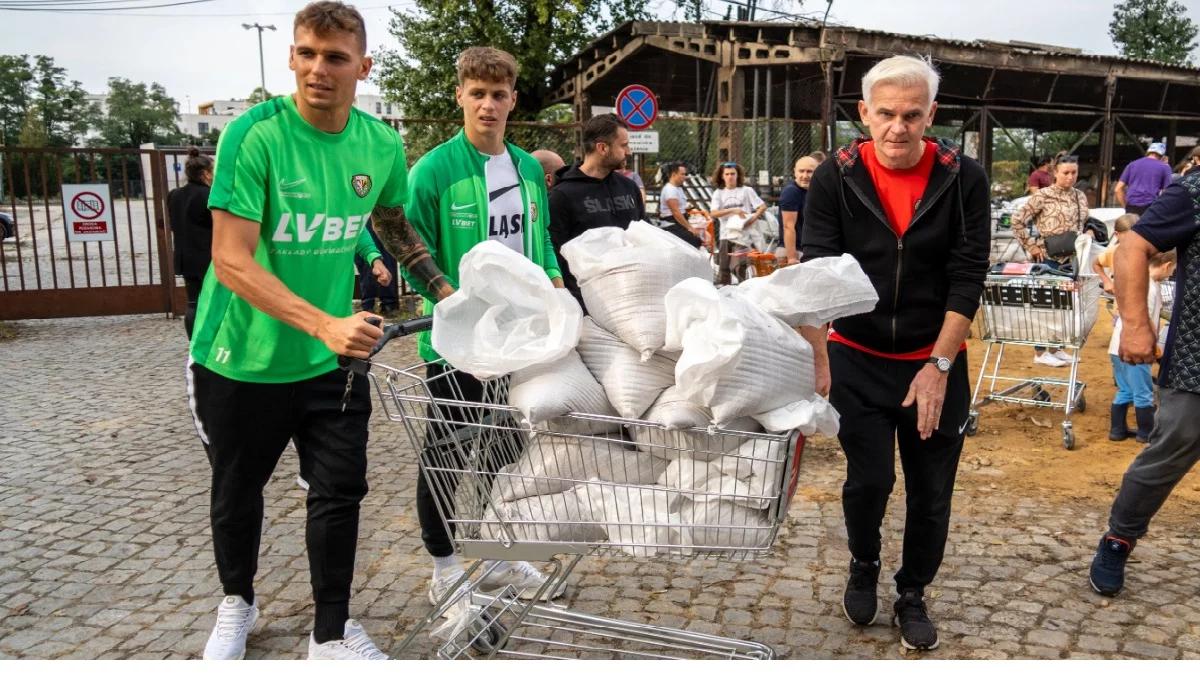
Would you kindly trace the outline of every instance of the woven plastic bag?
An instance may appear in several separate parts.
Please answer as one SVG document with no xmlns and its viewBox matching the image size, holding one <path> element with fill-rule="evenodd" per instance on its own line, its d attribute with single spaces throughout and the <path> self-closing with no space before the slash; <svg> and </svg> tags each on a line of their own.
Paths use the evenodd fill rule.
<svg viewBox="0 0 1200 690">
<path fill-rule="evenodd" d="M 518 541 L 531 542 L 592 542 L 603 541 L 606 537 L 606 532 L 602 524 L 603 514 L 596 515 L 591 511 L 592 504 L 587 498 L 583 486 L 559 493 L 533 496 L 510 502 L 491 503 L 484 512 L 480 532 L 484 539 L 498 540 L 510 536 Z M 498 523 L 501 518 L 507 523 L 511 535 Z"/>
<path fill-rule="evenodd" d="M 666 346 L 667 350 L 682 350 L 675 371 L 678 390 L 691 402 L 711 408 L 716 424 L 725 424 L 736 418 L 768 412 L 798 400 L 810 400 L 815 395 L 813 353 L 807 341 L 781 320 L 767 313 L 732 289 L 718 290 L 705 280 L 689 279 L 672 288 L 665 299 L 668 314 Z"/>
<path fill-rule="evenodd" d="M 664 297 L 669 289 L 682 280 L 693 277 L 712 279 L 711 263 L 706 253 L 663 230 L 642 221 L 633 221 L 626 230 L 613 227 L 592 228 L 562 246 L 562 253 L 577 279 L 590 316 L 601 326 L 635 349 L 645 362 L 663 346 L 665 335 Z"/>
<path fill-rule="evenodd" d="M 879 299 L 876 291 L 856 259 L 847 253 L 839 257 L 824 257 L 778 269 L 766 276 L 752 278 L 736 285 L 733 289 L 746 300 L 791 326 L 819 326 L 838 318 L 871 311 Z"/>
<path fill-rule="evenodd" d="M 508 403 L 519 410 L 525 421 L 531 425 L 541 423 L 574 412 L 613 416 L 617 414 L 599 383 L 587 368 L 575 350 L 570 350 L 562 357 L 552 362 L 532 365 L 515 372 L 510 382 Z"/>
<path fill-rule="evenodd" d="M 585 481 L 596 480 L 636 485 L 652 485 L 666 468 L 666 461 L 638 451 L 637 446 L 624 440 L 620 434 L 600 437 L 578 437 L 536 433 L 516 463 L 509 465 L 498 473 L 493 484 L 493 499 L 505 502 L 517 500 L 533 495 L 559 493 L 570 489 Z"/>
<path fill-rule="evenodd" d="M 761 548 L 770 543 L 772 526 L 764 511 L 756 510 L 726 500 L 704 501 L 694 501 L 684 498 L 677 503 L 677 513 L 673 519 L 679 522 L 678 533 L 681 544 L 688 547 Z"/>
<path fill-rule="evenodd" d="M 608 540 L 629 555 L 640 557 L 652 556 L 662 551 L 667 547 L 678 544 L 678 532 L 672 528 L 672 505 L 678 500 L 678 493 L 654 486 L 625 486 L 616 484 L 594 483 L 578 489 L 586 494 L 587 508 L 594 515 L 602 515 Z"/>
<path fill-rule="evenodd" d="M 554 361 L 564 356 L 578 342 L 582 310 L 567 290 L 554 288 L 544 270 L 528 259 L 498 242 L 480 242 L 462 257 L 459 268 L 460 283 L 458 291 L 435 305 L 432 344 L 434 348 L 448 363 L 481 379 L 495 378 L 532 365 Z"/>
<path fill-rule="evenodd" d="M 602 386 L 609 400 L 620 415 L 627 418 L 639 418 L 659 396 L 662 392 L 675 383 L 675 361 L 671 356 L 661 353 L 655 353 L 647 360 L 643 361 L 637 351 L 595 323 L 590 316 L 584 318 L 577 350 L 588 369 Z"/>
</svg>

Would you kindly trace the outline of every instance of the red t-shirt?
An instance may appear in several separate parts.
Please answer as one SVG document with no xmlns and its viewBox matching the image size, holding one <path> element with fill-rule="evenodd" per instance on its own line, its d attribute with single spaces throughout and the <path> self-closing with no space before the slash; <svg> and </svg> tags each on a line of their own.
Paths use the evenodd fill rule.
<svg viewBox="0 0 1200 690">
<path fill-rule="evenodd" d="M 899 237 L 903 237 L 911 222 L 917 206 L 926 189 L 938 147 L 934 142 L 926 141 L 925 150 L 919 162 L 914 167 L 899 170 L 886 168 L 876 158 L 873 141 L 861 145 L 860 156 L 869 173 L 893 232 Z M 925 360 L 931 356 L 935 343 L 909 353 L 884 353 L 853 342 L 831 329 L 829 336 L 829 341 L 838 342 L 875 356 L 891 359 L 910 361 Z M 965 342 L 960 349 L 966 349 Z"/>
<path fill-rule="evenodd" d="M 925 192 L 936 154 L 937 146 L 934 142 L 926 141 L 924 153 L 916 166 L 906 169 L 890 169 L 883 166 L 876 158 L 873 142 L 868 142 L 861 146 L 860 156 L 871 178 L 886 215 L 896 235 L 901 238 L 908 228 L 914 214 L 916 206 Z"/>
</svg>

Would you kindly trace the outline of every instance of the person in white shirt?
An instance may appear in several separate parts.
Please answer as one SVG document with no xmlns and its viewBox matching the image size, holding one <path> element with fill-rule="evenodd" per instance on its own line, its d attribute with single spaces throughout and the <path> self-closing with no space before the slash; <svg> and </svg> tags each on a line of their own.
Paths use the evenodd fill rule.
<svg viewBox="0 0 1200 690">
<path fill-rule="evenodd" d="M 663 174 L 667 179 L 660 192 L 658 207 L 658 215 L 661 227 L 695 247 L 702 247 L 703 241 L 693 229 L 686 215 L 688 200 L 682 187 L 687 174 L 687 167 L 683 162 L 675 161 L 663 165 Z"/>
<path fill-rule="evenodd" d="M 733 250 L 733 244 L 728 238 L 736 233 L 740 234 L 741 228 L 749 227 L 762 218 L 767 208 L 765 203 L 753 189 L 744 185 L 745 175 L 743 168 L 735 162 L 724 162 L 713 172 L 712 183 L 716 188 L 710 205 L 712 218 L 720 220 L 720 230 L 718 235 L 720 239 L 718 264 L 719 268 L 718 280 L 719 284 L 730 284 L 731 272 L 737 272 L 739 280 L 744 279 L 745 261 L 740 261 L 731 266 L 730 254 Z"/>
</svg>

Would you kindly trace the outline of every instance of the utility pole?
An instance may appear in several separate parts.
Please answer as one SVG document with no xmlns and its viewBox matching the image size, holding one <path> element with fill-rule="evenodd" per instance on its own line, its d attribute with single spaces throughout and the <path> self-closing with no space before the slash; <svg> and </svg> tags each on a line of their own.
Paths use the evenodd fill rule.
<svg viewBox="0 0 1200 690">
<path fill-rule="evenodd" d="M 264 101 L 267 97 L 267 91 L 265 87 L 265 71 L 262 42 L 262 31 L 267 30 L 276 31 L 275 25 L 261 25 L 257 22 L 253 24 L 242 23 L 243 28 L 247 30 L 253 29 L 257 29 L 260 58 L 260 70 L 261 96 Z"/>
</svg>

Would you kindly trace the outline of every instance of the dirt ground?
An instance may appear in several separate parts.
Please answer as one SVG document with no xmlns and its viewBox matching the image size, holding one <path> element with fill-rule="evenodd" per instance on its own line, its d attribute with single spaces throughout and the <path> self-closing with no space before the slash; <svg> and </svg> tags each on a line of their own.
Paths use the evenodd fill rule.
<svg viewBox="0 0 1200 690">
<path fill-rule="evenodd" d="M 968 440 L 962 457 L 963 469 L 958 482 L 1003 483 L 1020 495 L 1038 494 L 1050 499 L 1109 501 L 1119 487 L 1123 472 L 1143 445 L 1132 439 L 1121 442 L 1108 441 L 1109 410 L 1115 389 L 1107 350 L 1113 322 L 1102 302 L 1097 323 L 1081 351 L 1078 379 L 1085 383 L 1086 412 L 1072 412 L 1076 447 L 1069 451 L 1063 448 L 1061 428 L 1063 410 L 990 403 L 980 408 L 979 433 Z M 1032 347 L 1007 346 L 1000 375 L 1067 377 L 1069 369 L 1033 365 Z M 1194 515 L 1200 500 L 1200 478 L 1194 472 L 1185 477 L 1162 511 Z M 979 373 L 986 344 L 974 338 L 968 342 L 972 384 Z M 1131 427 L 1135 425 L 1131 408 L 1128 423 Z"/>
</svg>

